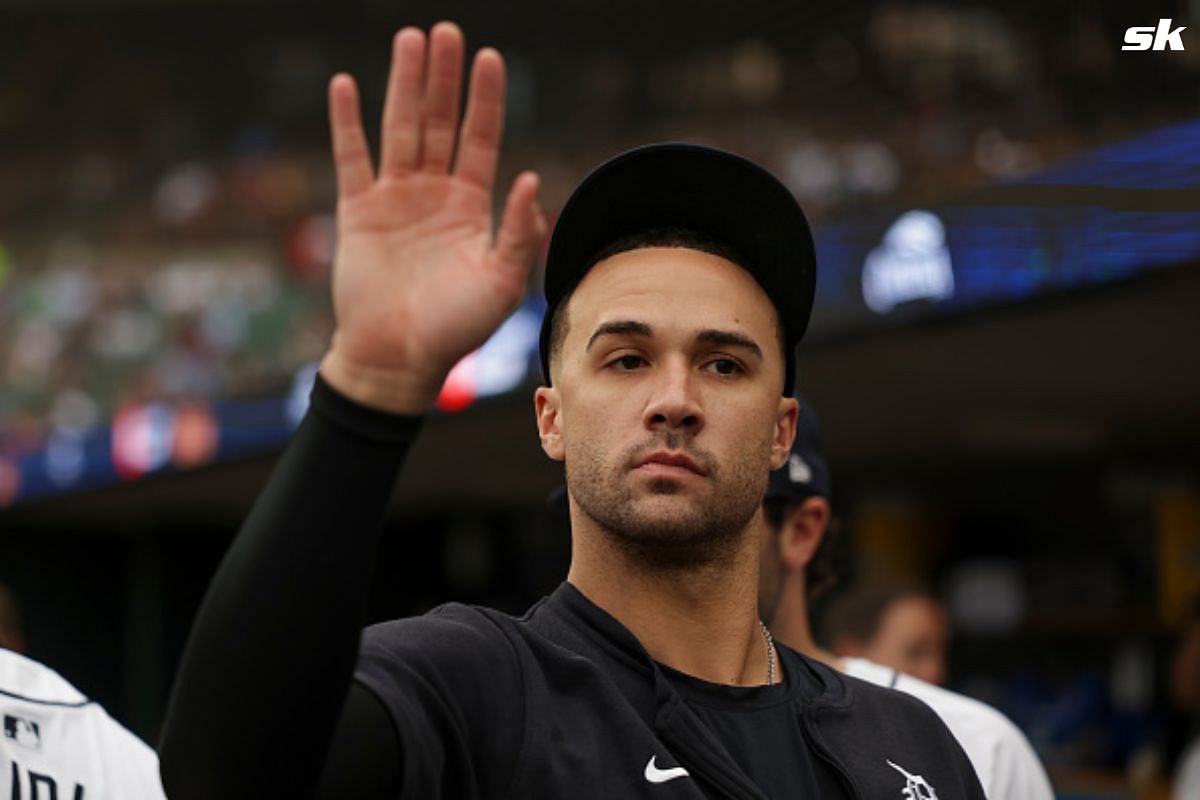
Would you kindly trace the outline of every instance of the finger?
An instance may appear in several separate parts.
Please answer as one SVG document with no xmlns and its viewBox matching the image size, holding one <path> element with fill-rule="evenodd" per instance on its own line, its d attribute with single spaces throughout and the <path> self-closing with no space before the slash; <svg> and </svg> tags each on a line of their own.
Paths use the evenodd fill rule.
<svg viewBox="0 0 1200 800">
<path fill-rule="evenodd" d="M 464 38 L 458 26 L 448 21 L 435 25 L 430 34 L 430 55 L 424 100 L 424 115 L 421 148 L 422 168 L 428 171 L 443 173 L 448 172 L 453 156 L 456 129 L 459 121 L 460 97 L 463 68 Z"/>
<path fill-rule="evenodd" d="M 407 26 L 394 36 L 392 60 L 383 115 L 380 172 L 381 176 L 398 177 L 416 169 L 420 158 L 420 134 L 421 98 L 424 79 L 425 33 L 418 29 Z"/>
<path fill-rule="evenodd" d="M 339 199 L 349 197 L 367 189 L 372 185 L 374 178 L 370 155 L 362 124 L 359 98 L 355 81 L 350 75 L 342 73 L 334 76 L 330 82 L 328 92 L 332 147 L 337 182 Z"/>
<path fill-rule="evenodd" d="M 548 223 L 537 202 L 537 194 L 540 182 L 538 175 L 532 172 L 523 172 L 514 182 L 507 199 L 496 241 L 495 253 L 501 263 L 523 275 L 527 273 L 547 235 Z"/>
<path fill-rule="evenodd" d="M 476 184 L 490 193 L 494 180 L 503 126 L 505 79 L 504 63 L 499 53 L 491 48 L 483 48 L 477 54 L 473 65 L 466 113 L 462 128 L 455 171 L 456 175 Z"/>
</svg>

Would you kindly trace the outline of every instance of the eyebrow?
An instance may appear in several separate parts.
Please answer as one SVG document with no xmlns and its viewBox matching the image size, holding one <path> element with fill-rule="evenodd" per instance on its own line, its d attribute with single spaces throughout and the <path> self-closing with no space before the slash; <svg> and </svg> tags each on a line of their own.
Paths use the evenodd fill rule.
<svg viewBox="0 0 1200 800">
<path fill-rule="evenodd" d="M 749 351 L 760 360 L 763 358 L 762 350 L 754 340 L 740 332 L 716 329 L 704 329 L 696 334 L 696 341 L 701 343 L 743 348 Z M 648 338 L 653 336 L 653 328 L 646 323 L 634 320 L 619 320 L 603 323 L 598 326 L 589 339 L 584 351 L 589 350 L 595 341 L 604 335 L 629 335 Z"/>
<path fill-rule="evenodd" d="M 754 354 L 760 361 L 763 357 L 762 350 L 755 341 L 746 335 L 739 332 L 715 329 L 706 329 L 699 332 L 696 337 L 697 341 L 702 343 L 744 348 Z"/>
<path fill-rule="evenodd" d="M 653 337 L 653 329 L 648 324 L 634 320 L 620 320 L 603 323 L 599 325 L 588 340 L 585 351 L 589 350 L 597 339 L 606 335 L 630 335 L 644 337 Z"/>
</svg>

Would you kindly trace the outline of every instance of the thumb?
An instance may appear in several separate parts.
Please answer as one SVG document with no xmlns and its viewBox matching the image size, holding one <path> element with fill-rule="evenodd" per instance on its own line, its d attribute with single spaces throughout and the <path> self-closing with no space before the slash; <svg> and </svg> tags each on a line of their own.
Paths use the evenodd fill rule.
<svg viewBox="0 0 1200 800">
<path fill-rule="evenodd" d="M 517 273 L 523 278 L 528 272 L 547 233 L 548 225 L 536 199 L 541 180 L 535 172 L 522 172 L 515 180 L 507 198 L 495 245 L 495 255 L 504 267 Z"/>
</svg>

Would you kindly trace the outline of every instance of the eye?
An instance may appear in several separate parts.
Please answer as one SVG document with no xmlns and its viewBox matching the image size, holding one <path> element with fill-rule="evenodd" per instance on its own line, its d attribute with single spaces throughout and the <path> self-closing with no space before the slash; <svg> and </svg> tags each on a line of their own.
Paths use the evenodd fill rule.
<svg viewBox="0 0 1200 800">
<path fill-rule="evenodd" d="M 719 375 L 726 376 L 733 376 L 745 372 L 740 363 L 733 359 L 729 358 L 716 358 L 706 363 L 705 368 Z"/>
<path fill-rule="evenodd" d="M 620 371 L 631 371 L 635 370 L 644 364 L 644 359 L 640 356 L 632 354 L 627 354 L 619 357 L 610 362 L 609 366 Z"/>
</svg>

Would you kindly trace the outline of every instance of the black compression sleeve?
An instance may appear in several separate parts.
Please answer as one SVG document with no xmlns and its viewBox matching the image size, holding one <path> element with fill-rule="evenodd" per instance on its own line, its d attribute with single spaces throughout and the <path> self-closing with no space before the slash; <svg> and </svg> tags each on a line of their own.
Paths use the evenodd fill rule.
<svg viewBox="0 0 1200 800">
<path fill-rule="evenodd" d="M 405 455 L 420 426 L 420 419 L 390 415 L 362 407 L 337 394 L 318 377 L 310 408 L 214 577 L 194 624 L 180 665 L 160 745 L 160 770 L 170 798 L 304 797 L 312 794 L 334 734 L 361 718 L 383 739 L 395 743 L 395 735 L 385 716 L 360 703 L 338 724 L 351 679 L 385 507 Z"/>
</svg>

